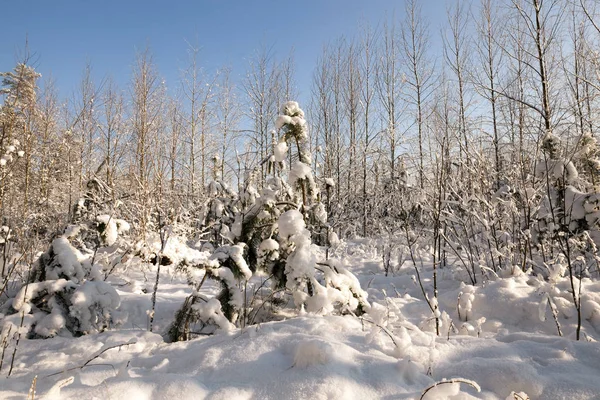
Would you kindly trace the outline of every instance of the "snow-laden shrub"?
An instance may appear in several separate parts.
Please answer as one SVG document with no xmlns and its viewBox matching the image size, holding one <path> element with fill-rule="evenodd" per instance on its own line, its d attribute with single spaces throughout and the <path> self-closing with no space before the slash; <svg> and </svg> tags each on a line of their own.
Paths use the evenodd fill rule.
<svg viewBox="0 0 600 400">
<path fill-rule="evenodd" d="M 114 216 L 114 210 L 107 206 L 110 195 L 106 186 L 99 179 L 93 178 L 88 185 L 88 190 L 83 198 L 79 200 L 74 208 L 74 218 L 62 235 L 53 239 L 47 251 L 39 255 L 32 268 L 27 282 L 23 285 L 14 298 L 4 304 L 1 312 L 7 315 L 3 323 L 18 326 L 22 325 L 31 337 L 51 337 L 57 335 L 80 335 L 104 330 L 114 324 L 120 303 L 120 299 L 115 289 L 104 280 L 116 266 L 124 253 L 120 248 L 129 246 L 126 237 L 130 229 L 129 223 Z"/>
<path fill-rule="evenodd" d="M 537 214 L 538 222 L 534 237 L 544 258 L 541 264 L 547 269 L 541 271 L 539 291 L 542 295 L 539 310 L 539 318 L 544 321 L 548 305 L 556 324 L 558 334 L 562 335 L 560 324 L 558 320 L 559 308 L 558 303 L 561 293 L 558 289 L 558 283 L 564 276 L 568 278 L 569 286 L 568 292 L 577 315 L 576 339 L 580 339 L 582 315 L 582 305 L 585 295 L 584 280 L 591 276 L 591 270 L 597 267 L 599 259 L 597 249 L 600 239 L 600 194 L 593 184 L 590 192 L 585 192 L 580 189 L 591 186 L 581 178 L 572 160 L 560 158 L 560 140 L 551 134 L 547 134 L 543 140 L 544 159 L 539 161 L 536 173 L 543 183 L 544 195 Z M 596 179 L 597 151 L 595 140 L 589 134 L 582 137 L 582 148 L 576 156 L 587 171 L 593 183 Z"/>
<path fill-rule="evenodd" d="M 19 326 L 21 317 L 26 316 L 26 328 L 31 337 L 50 337 L 60 334 L 80 335 L 105 330 L 113 323 L 113 316 L 120 304 L 119 296 L 111 285 L 101 280 L 102 275 L 97 265 L 92 265 L 90 255 L 84 255 L 70 243 L 66 237 L 59 237 L 53 241 L 48 251 L 42 254 L 36 262 L 34 279 L 22 287 L 12 301 L 5 303 L 3 312 L 8 314 L 3 323 Z"/>
</svg>

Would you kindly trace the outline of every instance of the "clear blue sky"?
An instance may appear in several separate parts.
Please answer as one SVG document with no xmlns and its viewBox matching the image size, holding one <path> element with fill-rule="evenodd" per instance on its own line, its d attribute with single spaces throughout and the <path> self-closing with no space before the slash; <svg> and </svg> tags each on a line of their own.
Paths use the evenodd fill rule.
<svg viewBox="0 0 600 400">
<path fill-rule="evenodd" d="M 343 35 L 350 36 L 355 35 L 362 20 L 375 25 L 394 12 L 399 20 L 403 14 L 404 4 L 403 0 L 323 0 L 295 1 L 247 0 L 243 1 L 191 0 L 158 1 L 154 0 L 34 0 L 24 3 L 17 1 L 4 2 L 1 8 L 3 16 L 3 38 L 0 42 L 0 71 L 10 70 L 14 66 L 16 50 L 23 47 L 27 34 L 31 50 L 38 56 L 37 69 L 44 75 L 52 74 L 62 96 L 71 94 L 77 84 L 87 60 L 91 62 L 96 81 L 110 74 L 120 84 L 128 83 L 136 50 L 149 46 L 161 76 L 165 78 L 170 89 L 174 88 L 186 60 L 186 39 L 202 47 L 201 64 L 210 70 L 226 65 L 231 67 L 238 78 L 243 76 L 248 60 L 261 45 L 272 47 L 277 57 L 285 57 L 294 48 L 298 87 L 302 97 L 308 96 L 312 70 L 324 44 Z M 432 38 L 437 42 L 441 23 L 445 20 L 446 0 L 421 0 L 424 13 L 430 22 Z"/>
</svg>

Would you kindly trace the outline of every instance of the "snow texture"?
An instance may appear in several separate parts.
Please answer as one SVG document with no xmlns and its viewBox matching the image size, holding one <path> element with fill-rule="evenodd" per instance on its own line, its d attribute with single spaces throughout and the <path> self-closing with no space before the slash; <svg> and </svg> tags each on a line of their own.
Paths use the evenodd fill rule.
<svg viewBox="0 0 600 400">
<path fill-rule="evenodd" d="M 399 265 L 389 277 L 384 275 L 381 257 L 373 240 L 341 241 L 335 252 L 340 261 L 326 260 L 323 249 L 312 244 L 301 212 L 291 209 L 280 216 L 272 238 L 262 240 L 259 246 L 265 257 L 273 257 L 275 252 L 292 251 L 286 267 L 294 278 L 290 288 L 300 309 L 279 315 L 280 320 L 237 328 L 224 316 L 216 296 L 221 289 L 220 283 L 207 280 L 197 294 L 200 300 L 192 307 L 201 320 L 219 327 L 213 336 L 202 336 L 188 342 L 165 343 L 162 336 L 182 302 L 189 296 L 187 277 L 177 273 L 175 265 L 161 268 L 154 334 L 146 330 L 152 285 L 143 283 L 149 272 L 155 273 L 155 265 L 132 264 L 127 272 L 117 272 L 106 280 L 55 280 L 30 284 L 20 289 L 9 304 L 18 313 L 0 317 L 3 321 L 0 342 L 9 337 L 9 329 L 17 329 L 24 311 L 24 327 L 35 326 L 34 334 L 51 338 L 37 341 L 23 334 L 11 378 L 2 380 L 0 398 L 25 398 L 36 374 L 38 398 L 74 399 L 85 398 L 138 399 L 172 398 L 223 399 L 419 399 L 424 390 L 438 382 L 459 378 L 479 384 L 481 393 L 467 384 L 455 382 L 438 385 L 427 392 L 425 399 L 444 399 L 595 399 L 600 391 L 600 347 L 596 341 L 600 334 L 600 283 L 584 277 L 573 284 L 581 289 L 582 341 L 574 341 L 576 318 L 565 261 L 558 259 L 548 264 L 545 278 L 519 268 L 506 268 L 482 284 L 466 285 L 460 262 L 438 269 L 438 300 L 428 304 L 413 279 L 414 267 L 410 262 Z M 186 245 L 185 238 L 172 237 L 171 254 L 181 260 L 199 261 L 234 288 L 240 285 L 233 272 Z M 77 277 L 78 267 L 85 273 L 86 258 L 66 241 L 58 237 L 51 246 L 67 267 L 63 271 Z M 251 293 L 265 283 L 265 277 L 249 274 L 237 257 L 245 250 L 242 245 L 225 247 L 221 254 L 231 258 L 240 271 Z M 71 291 L 72 306 L 65 315 L 50 294 Z M 63 327 L 75 316 L 89 336 L 70 337 Z M 431 291 L 432 260 L 424 255 L 420 266 L 426 290 Z M 438 304 L 442 334 L 437 338 L 429 304 Z M 42 313 L 35 309 L 35 298 L 48 296 L 50 313 Z M 554 319 L 550 317 L 548 299 L 553 303 L 564 336 L 558 336 Z M 243 291 L 234 290 L 232 300 L 238 308 L 244 305 Z M 347 311 L 345 315 L 320 315 L 335 307 Z M 83 368 L 77 368 L 103 350 L 115 345 Z M 309 297 L 304 286 L 310 280 L 315 294 Z M 363 307 L 363 315 L 348 311 L 360 303 Z M 9 340 L 7 354 L 11 354 L 15 340 Z M 107 323 L 116 329 L 102 332 Z"/>
<path fill-rule="evenodd" d="M 109 319 L 112 312 L 118 308 L 120 304 L 120 299 L 118 294 L 112 286 L 102 281 L 88 281 L 77 288 L 71 298 L 70 315 L 76 318 L 79 322 L 79 329 L 83 332 L 90 332 L 103 328 L 103 326 L 99 325 L 100 321 Z"/>
</svg>

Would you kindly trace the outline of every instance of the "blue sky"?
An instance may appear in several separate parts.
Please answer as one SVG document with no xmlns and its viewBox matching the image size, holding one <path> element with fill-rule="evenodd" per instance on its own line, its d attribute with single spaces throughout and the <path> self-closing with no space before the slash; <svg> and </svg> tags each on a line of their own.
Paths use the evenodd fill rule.
<svg viewBox="0 0 600 400">
<path fill-rule="evenodd" d="M 374 25 L 395 13 L 397 20 L 402 17 L 404 2 L 400 0 L 341 0 L 279 1 L 264 0 L 228 1 L 207 0 L 203 1 L 109 0 L 31 0 L 26 5 L 13 1 L 2 4 L 4 38 L 0 43 L 0 71 L 10 70 L 14 65 L 17 49 L 23 48 L 25 37 L 29 38 L 30 49 L 37 54 L 37 70 L 45 75 L 52 74 L 63 97 L 73 92 L 88 59 L 91 63 L 96 81 L 110 74 L 120 84 L 127 84 L 136 52 L 149 46 L 161 76 L 165 78 L 170 89 L 174 88 L 186 61 L 187 40 L 201 47 L 201 64 L 210 70 L 225 66 L 233 67 L 234 77 L 242 77 L 252 53 L 262 45 L 272 47 L 277 57 L 286 57 L 293 47 L 295 55 L 298 87 L 302 97 L 308 96 L 312 70 L 324 44 L 343 35 L 351 36 L 358 32 L 359 22 L 364 21 Z M 437 40 L 441 23 L 445 20 L 445 0 L 421 0 L 424 12 L 431 25 L 431 35 Z"/>
</svg>

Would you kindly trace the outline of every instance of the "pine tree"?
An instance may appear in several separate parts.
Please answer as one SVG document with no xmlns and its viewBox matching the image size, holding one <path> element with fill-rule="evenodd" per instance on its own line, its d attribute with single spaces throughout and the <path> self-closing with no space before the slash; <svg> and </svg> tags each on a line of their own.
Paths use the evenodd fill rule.
<svg viewBox="0 0 600 400">
<path fill-rule="evenodd" d="M 326 223 L 325 207 L 319 202 L 319 191 L 312 174 L 310 156 L 307 149 L 308 132 L 304 114 L 296 102 L 288 102 L 283 105 L 276 123 L 280 139 L 268 161 L 269 176 L 260 192 L 255 188 L 251 179 L 246 182 L 237 202 L 239 209 L 229 228 L 224 229 L 232 215 L 221 213 L 220 230 L 232 243 L 216 248 L 203 265 L 194 266 L 206 270 L 199 282 L 193 272 L 188 270 L 189 282 L 196 292 L 187 299 L 170 328 L 168 335 L 171 340 L 188 339 L 190 334 L 190 323 L 200 323 L 203 328 L 209 325 L 227 329 L 254 323 L 274 317 L 267 310 L 274 310 L 292 300 L 296 307 L 315 313 L 346 312 L 359 312 L 369 305 L 356 277 L 335 261 L 319 263 L 313 250 L 311 234 L 317 223 Z M 216 298 L 220 306 L 211 299 L 203 298 L 198 292 L 207 277 L 220 281 L 223 290 Z M 270 288 L 262 284 L 251 299 L 247 295 L 248 281 L 255 275 L 268 277 Z M 286 165 L 291 147 L 295 147 L 291 169 Z M 216 214 L 212 212 L 211 224 L 215 225 Z"/>
</svg>

